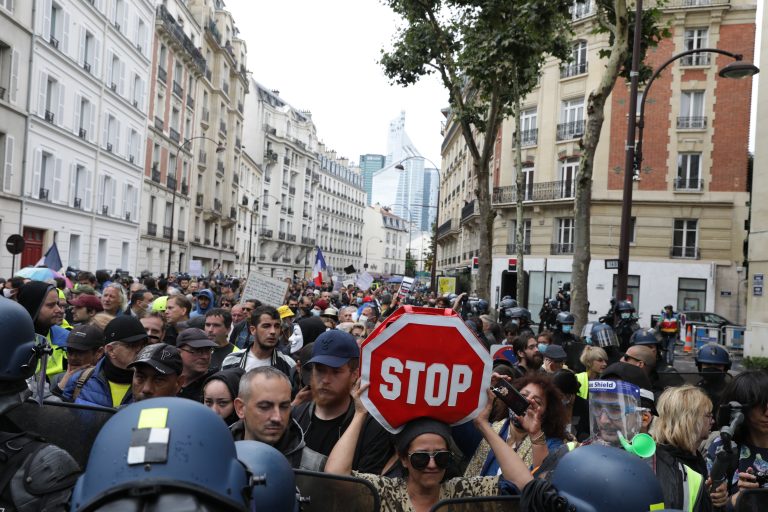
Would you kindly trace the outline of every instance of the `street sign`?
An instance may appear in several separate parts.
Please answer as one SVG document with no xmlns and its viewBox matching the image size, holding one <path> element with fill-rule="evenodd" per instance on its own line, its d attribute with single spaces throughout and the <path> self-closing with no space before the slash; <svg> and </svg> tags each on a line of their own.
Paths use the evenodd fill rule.
<svg viewBox="0 0 768 512">
<path fill-rule="evenodd" d="M 620 268 L 620 260 L 618 259 L 608 259 L 604 260 L 604 268 L 608 270 L 619 270 Z"/>
<path fill-rule="evenodd" d="M 390 432 L 396 433 L 409 421 L 422 417 L 429 417 L 454 425 L 471 420 L 482 410 L 487 400 L 486 390 L 490 383 L 492 364 L 489 352 L 454 311 L 447 309 L 424 308 L 411 306 L 401 306 L 363 342 L 361 357 L 361 383 L 371 385 L 362 395 L 362 400 L 369 412 Z"/>
<path fill-rule="evenodd" d="M 11 254 L 15 255 L 19 254 L 24 251 L 25 242 L 22 236 L 18 234 L 13 234 L 8 237 L 5 244 L 6 248 Z"/>
<path fill-rule="evenodd" d="M 509 258 L 508 261 L 508 271 L 511 272 L 516 272 L 517 268 L 517 258 Z"/>
</svg>

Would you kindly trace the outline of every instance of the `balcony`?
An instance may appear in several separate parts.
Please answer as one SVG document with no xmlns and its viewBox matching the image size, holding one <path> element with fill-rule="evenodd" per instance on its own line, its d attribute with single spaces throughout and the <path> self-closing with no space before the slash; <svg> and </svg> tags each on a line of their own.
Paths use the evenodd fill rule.
<svg viewBox="0 0 768 512">
<path fill-rule="evenodd" d="M 287 241 L 290 242 L 295 242 L 297 238 L 298 237 L 294 234 L 288 234 L 287 237 Z"/>
<path fill-rule="evenodd" d="M 573 254 L 574 250 L 574 243 L 552 243 L 550 250 L 550 254 L 555 255 L 560 255 Z"/>
<path fill-rule="evenodd" d="M 157 183 L 161 183 L 161 174 L 159 170 L 157 162 L 156 161 L 153 165 L 151 172 L 151 180 Z"/>
<path fill-rule="evenodd" d="M 188 94 L 187 97 L 186 103 L 188 107 L 194 109 L 194 100 L 190 94 Z"/>
<path fill-rule="evenodd" d="M 521 147 L 526 147 L 535 146 L 537 143 L 538 133 L 538 129 L 530 129 L 528 130 L 523 130 L 520 137 Z"/>
<path fill-rule="evenodd" d="M 102 208 L 102 215 L 106 216 L 109 215 L 109 206 L 107 205 L 103 205 Z"/>
<path fill-rule="evenodd" d="M 201 208 L 203 205 L 203 194 L 199 193 L 196 196 L 195 206 Z"/>
<path fill-rule="evenodd" d="M 169 226 L 164 226 L 163 229 L 163 238 L 167 239 L 171 239 L 172 235 L 172 228 Z"/>
<path fill-rule="evenodd" d="M 40 188 L 39 191 L 39 199 L 46 201 L 49 201 L 49 189 L 45 188 Z"/>
<path fill-rule="evenodd" d="M 45 121 L 49 122 L 49 123 L 53 124 L 54 122 L 55 117 L 53 112 L 49 110 L 46 110 L 45 113 L 44 117 Z"/>
<path fill-rule="evenodd" d="M 437 237 L 438 239 L 442 238 L 446 236 L 454 230 L 452 226 L 452 219 L 449 219 L 439 226 L 437 230 Z"/>
<path fill-rule="evenodd" d="M 263 238 L 272 239 L 273 237 L 273 231 L 272 229 L 268 229 L 262 228 L 259 232 L 259 236 Z"/>
<path fill-rule="evenodd" d="M 292 186 L 289 186 L 289 195 L 294 196 L 295 196 L 296 191 L 296 187 Z"/>
<path fill-rule="evenodd" d="M 86 130 L 83 128 L 79 128 L 78 135 L 81 139 L 86 139 L 87 137 L 87 130 Z"/>
<path fill-rule="evenodd" d="M 564 65 L 560 69 L 560 79 L 581 75 L 586 73 L 588 68 L 587 62 L 575 63 L 575 62 Z"/>
<path fill-rule="evenodd" d="M 83 68 L 87 73 L 91 73 L 91 64 L 87 62 L 84 62 L 83 64 Z"/>
<path fill-rule="evenodd" d="M 75 197 L 73 201 L 73 207 L 77 209 L 82 209 L 83 206 L 82 199 L 83 198 Z"/>
<path fill-rule="evenodd" d="M 701 53 L 697 54 L 689 55 L 685 56 L 680 59 L 680 67 L 691 67 L 710 66 L 710 53 Z"/>
<path fill-rule="evenodd" d="M 693 116 L 678 116 L 677 119 L 677 130 L 694 130 L 705 129 L 707 125 L 707 117 Z"/>
<path fill-rule="evenodd" d="M 150 236 L 156 236 L 157 234 L 157 224 L 150 222 L 148 222 L 147 227 L 147 235 Z"/>
<path fill-rule="evenodd" d="M 105 148 L 107 152 L 113 152 L 113 147 L 112 143 L 108 142 L 106 144 L 106 148 Z"/>
<path fill-rule="evenodd" d="M 517 244 L 512 243 L 506 245 L 506 254 L 512 255 L 517 254 Z M 523 254 L 528 255 L 531 253 L 531 243 L 523 243 Z"/>
<path fill-rule="evenodd" d="M 183 93 L 183 89 L 181 85 L 174 78 L 172 89 L 174 94 L 181 99 L 183 99 L 184 98 Z"/>
<path fill-rule="evenodd" d="M 154 123 L 155 128 L 162 131 L 164 128 L 164 122 L 162 118 L 158 116 L 155 116 Z"/>
<path fill-rule="evenodd" d="M 284 241 L 286 238 L 286 233 L 281 231 L 281 232 L 278 233 L 278 239 Z"/>
<path fill-rule="evenodd" d="M 236 209 L 233 205 L 230 209 L 229 217 L 232 219 L 236 219 L 237 215 Z"/>
<path fill-rule="evenodd" d="M 130 222 L 131 220 L 131 212 L 129 211 L 127 212 L 125 212 L 124 217 L 126 221 Z"/>
<path fill-rule="evenodd" d="M 185 240 L 185 236 L 186 234 L 184 230 L 179 230 L 181 229 L 177 230 L 177 240 L 180 242 L 184 242 Z"/>
<path fill-rule="evenodd" d="M 220 199 L 215 198 L 214 200 L 214 204 L 213 208 L 215 212 L 221 213 L 222 207 L 222 203 Z"/>
<path fill-rule="evenodd" d="M 529 184 L 525 191 L 524 201 L 550 201 L 564 199 L 572 199 L 575 195 L 575 180 L 564 180 L 566 181 L 545 182 Z M 494 205 L 515 204 L 517 200 L 516 186 L 506 186 L 502 187 L 495 187 L 493 190 L 492 201 Z"/>
<path fill-rule="evenodd" d="M 313 246 L 315 245 L 316 239 L 314 238 L 306 237 L 302 237 L 301 239 L 301 243 L 302 245 Z"/>
<path fill-rule="evenodd" d="M 50 44 L 53 48 L 58 49 L 59 47 L 59 43 L 58 39 L 51 35 L 49 41 Z"/>
<path fill-rule="evenodd" d="M 205 59 L 195 44 L 185 33 L 182 27 L 176 21 L 164 5 L 160 5 L 157 9 L 156 14 L 156 23 L 162 24 L 163 28 L 168 32 L 177 43 L 181 45 L 187 55 L 191 56 L 195 65 L 202 74 L 206 67 Z"/>
<path fill-rule="evenodd" d="M 189 186 L 187 182 L 186 181 L 182 181 L 181 186 L 180 193 L 185 196 L 187 196 L 189 193 Z"/>
<path fill-rule="evenodd" d="M 166 83 L 167 83 L 167 72 L 163 67 L 159 66 L 158 69 L 158 78 L 161 82 Z"/>
<path fill-rule="evenodd" d="M 479 210 L 477 207 L 476 201 L 474 199 L 462 207 L 461 216 L 461 223 L 463 224 L 468 221 L 475 217 L 479 217 Z"/>
<path fill-rule="evenodd" d="M 175 191 L 177 187 L 177 182 L 176 177 L 168 175 L 166 179 L 166 184 L 168 188 Z"/>
<path fill-rule="evenodd" d="M 730 4 L 732 0 L 670 0 L 664 5 L 665 9 L 683 8 L 683 9 L 691 7 L 701 7 L 722 6 L 726 6 Z"/>
<path fill-rule="evenodd" d="M 670 258 L 696 259 L 696 260 L 700 259 L 700 250 L 698 247 L 682 246 L 671 246 L 670 249 Z"/>
<path fill-rule="evenodd" d="M 219 160 L 217 162 L 217 172 L 221 174 L 223 174 L 225 170 L 225 166 L 223 161 Z"/>
<path fill-rule="evenodd" d="M 584 135 L 585 124 L 585 120 L 580 120 L 564 123 L 557 124 L 557 140 L 559 141 L 579 138 Z"/>
<path fill-rule="evenodd" d="M 674 183 L 674 190 L 678 192 L 702 192 L 704 180 L 700 179 L 690 178 L 676 177 Z"/>
<path fill-rule="evenodd" d="M 177 143 L 181 142 L 180 141 L 180 135 L 178 131 L 171 127 L 169 130 L 169 135 L 170 139 Z"/>
<path fill-rule="evenodd" d="M 0 100 L 5 100 L 6 88 L 0 86 Z"/>
</svg>

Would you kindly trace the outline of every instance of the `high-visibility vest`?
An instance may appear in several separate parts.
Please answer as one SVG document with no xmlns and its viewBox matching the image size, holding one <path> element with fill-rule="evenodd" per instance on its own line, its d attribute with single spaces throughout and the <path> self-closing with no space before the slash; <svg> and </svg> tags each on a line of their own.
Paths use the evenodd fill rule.
<svg viewBox="0 0 768 512">
<path fill-rule="evenodd" d="M 685 472 L 684 476 L 683 489 L 684 496 L 683 505 L 688 512 L 694 512 L 695 503 L 701 488 L 703 478 L 701 474 L 684 464 L 682 464 Z"/>
<path fill-rule="evenodd" d="M 575 376 L 580 385 L 577 395 L 578 396 L 584 399 L 588 399 L 589 394 L 588 383 L 589 380 L 587 371 L 575 374 Z"/>
</svg>

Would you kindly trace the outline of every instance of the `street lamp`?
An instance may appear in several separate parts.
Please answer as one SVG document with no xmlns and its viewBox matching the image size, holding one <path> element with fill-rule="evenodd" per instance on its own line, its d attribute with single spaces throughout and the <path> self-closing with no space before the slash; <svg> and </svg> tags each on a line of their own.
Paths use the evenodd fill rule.
<svg viewBox="0 0 768 512">
<path fill-rule="evenodd" d="M 383 243 L 383 239 L 376 237 L 372 237 L 367 240 L 366 244 L 365 259 L 364 267 L 367 271 L 368 267 L 368 250 L 370 242 L 374 240 L 378 240 L 380 242 L 378 243 Z"/>
<path fill-rule="evenodd" d="M 434 231 L 435 243 L 432 257 L 431 274 L 431 282 L 430 286 L 432 290 L 436 292 L 437 288 L 436 283 L 437 249 L 437 231 L 440 208 L 440 188 L 441 174 L 438 166 L 434 162 L 427 158 L 420 156 L 410 156 L 401 160 L 394 168 L 401 171 L 406 170 L 402 164 L 408 160 L 420 158 L 430 163 L 438 176 L 438 184 L 437 201 Z"/>
<path fill-rule="evenodd" d="M 250 216 L 249 242 L 248 255 L 247 274 L 250 275 L 251 266 L 252 260 L 252 251 L 253 229 L 253 218 L 254 210 L 259 200 L 258 198 L 254 198 L 251 205 Z M 275 205 L 279 205 L 280 201 L 276 198 L 270 194 L 265 194 L 265 197 L 271 197 L 275 199 Z"/>
<path fill-rule="evenodd" d="M 169 277 L 171 273 L 171 264 L 173 245 L 173 240 L 176 194 L 176 188 L 179 182 L 174 179 L 172 190 L 172 203 L 170 223 L 170 231 L 168 252 L 167 269 L 166 277 Z M 181 149 L 192 141 L 198 139 L 205 139 L 217 144 L 216 152 L 217 154 L 226 151 L 224 144 L 208 137 L 204 136 L 197 136 L 186 139 L 176 147 L 175 160 L 177 167 L 179 160 L 179 156 Z M 176 169 L 174 169 L 174 174 L 176 174 Z"/>
<path fill-rule="evenodd" d="M 626 143 L 625 164 L 619 250 L 619 265 L 617 279 L 616 296 L 617 300 L 624 300 L 627 294 L 631 211 L 635 170 L 639 172 L 642 162 L 642 143 L 645 105 L 651 85 L 663 69 L 676 60 L 689 55 L 700 53 L 715 53 L 729 56 L 736 61 L 725 66 L 718 74 L 724 78 L 743 78 L 757 74 L 760 70 L 751 63 L 742 61 L 742 55 L 718 49 L 705 48 L 688 50 L 672 56 L 655 71 L 649 80 L 643 95 L 639 116 L 636 116 L 640 59 L 640 51 L 642 27 L 642 0 L 637 0 L 636 5 L 634 35 L 630 84 L 629 110 Z M 637 143 L 637 152 L 635 149 L 635 128 L 639 128 Z"/>
</svg>

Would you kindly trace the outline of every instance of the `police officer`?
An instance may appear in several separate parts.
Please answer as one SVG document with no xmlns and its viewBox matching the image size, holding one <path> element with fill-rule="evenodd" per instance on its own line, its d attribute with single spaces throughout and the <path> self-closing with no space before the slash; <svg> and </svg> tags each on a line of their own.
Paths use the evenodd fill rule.
<svg viewBox="0 0 768 512">
<path fill-rule="evenodd" d="M 531 325 L 531 315 L 529 310 L 523 307 L 517 307 L 509 308 L 506 313 L 509 319 L 508 321 L 518 325 L 518 335 L 524 337 L 530 336 L 531 337 L 535 337 Z"/>
<path fill-rule="evenodd" d="M 507 313 L 511 309 L 517 307 L 518 305 L 517 301 L 510 296 L 504 296 L 499 303 L 498 308 L 498 315 L 497 315 L 499 324 L 504 325 L 510 318 Z"/>
<path fill-rule="evenodd" d="M 652 350 L 655 360 L 655 365 L 645 366 L 644 369 L 651 380 L 653 393 L 658 396 L 665 388 L 683 385 L 684 381 L 675 368 L 667 365 L 661 353 L 661 349 L 660 342 L 653 330 L 649 329 L 639 329 L 634 332 L 630 338 L 630 346 L 646 346 Z"/>
<path fill-rule="evenodd" d="M 613 326 L 619 341 L 621 350 L 625 352 L 630 345 L 630 338 L 635 331 L 639 329 L 635 316 L 635 309 L 633 305 L 630 301 L 620 301 L 616 304 L 615 311 L 615 321 Z"/>
<path fill-rule="evenodd" d="M 20 512 L 44 510 L 49 511 L 65 511 L 71 489 L 80 470 L 79 466 L 67 452 L 33 434 L 34 424 L 18 424 L 7 415 L 32 395 L 25 380 L 32 375 L 37 365 L 42 346 L 36 334 L 32 320 L 26 309 L 10 299 L 0 298 L 0 328 L 6 334 L 0 338 L 0 436 L 0 510 L 11 512 Z"/>
<path fill-rule="evenodd" d="M 713 413 L 716 417 L 719 408 L 720 400 L 724 389 L 731 379 L 729 372 L 732 365 L 728 350 L 724 347 L 716 343 L 707 343 L 700 348 L 695 357 L 695 362 L 702 379 L 695 385 L 704 391 L 709 397 L 713 404 Z"/>
<path fill-rule="evenodd" d="M 251 489 L 251 510 L 260 510 L 276 512 L 294 512 L 297 504 L 297 492 L 294 472 L 287 460 L 280 451 L 265 443 L 251 440 L 242 440 L 235 442 L 238 459 L 244 464 L 253 477 L 254 484 Z M 321 485 L 328 485 L 328 481 L 324 480 Z"/>
</svg>

